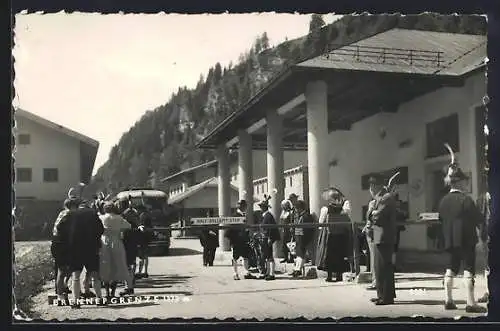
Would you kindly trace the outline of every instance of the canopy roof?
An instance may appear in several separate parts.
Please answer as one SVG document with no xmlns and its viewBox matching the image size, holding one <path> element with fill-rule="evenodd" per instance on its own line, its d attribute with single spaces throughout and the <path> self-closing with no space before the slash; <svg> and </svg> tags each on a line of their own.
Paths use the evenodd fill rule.
<svg viewBox="0 0 500 331">
<path fill-rule="evenodd" d="M 307 81 L 324 80 L 328 85 L 328 121 L 329 131 L 342 130 L 349 130 L 352 124 L 380 112 L 397 112 L 399 105 L 444 86 L 462 86 L 465 76 L 485 66 L 487 36 L 456 34 L 416 30 L 392 29 L 352 44 L 339 47 L 329 52 L 290 67 L 275 77 L 260 91 L 242 107 L 230 115 L 197 144 L 197 147 L 211 149 L 232 140 L 237 148 L 235 138 L 239 129 L 251 128 L 254 149 L 265 149 L 267 145 L 265 119 L 267 109 L 287 109 L 283 112 L 284 122 L 284 149 L 302 149 L 307 148 L 305 112 L 306 108 L 304 93 Z M 392 93 L 397 89 L 398 93 Z"/>
</svg>

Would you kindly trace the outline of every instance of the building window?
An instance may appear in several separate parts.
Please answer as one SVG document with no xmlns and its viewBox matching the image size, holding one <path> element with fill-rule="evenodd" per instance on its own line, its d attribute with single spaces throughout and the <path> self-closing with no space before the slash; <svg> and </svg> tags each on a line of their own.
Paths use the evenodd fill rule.
<svg viewBox="0 0 500 331">
<path fill-rule="evenodd" d="M 256 185 L 256 194 L 259 194 L 259 185 Z"/>
<path fill-rule="evenodd" d="M 56 168 L 46 168 L 44 169 L 43 170 L 43 176 L 44 182 L 58 182 L 58 169 Z"/>
<path fill-rule="evenodd" d="M 458 114 L 455 113 L 449 116 L 441 118 L 426 125 L 427 154 L 427 158 L 439 157 L 448 154 L 448 150 L 443 146 L 446 142 L 450 145 L 454 152 L 459 152 L 459 125 Z"/>
<path fill-rule="evenodd" d="M 293 178 L 291 175 L 289 178 L 289 186 L 292 187 L 293 185 Z"/>
<path fill-rule="evenodd" d="M 19 134 L 18 137 L 18 144 L 21 145 L 29 145 L 31 141 L 30 136 L 30 134 Z"/>
<path fill-rule="evenodd" d="M 32 180 L 32 169 L 30 168 L 17 168 L 17 182 L 31 182 Z"/>
</svg>

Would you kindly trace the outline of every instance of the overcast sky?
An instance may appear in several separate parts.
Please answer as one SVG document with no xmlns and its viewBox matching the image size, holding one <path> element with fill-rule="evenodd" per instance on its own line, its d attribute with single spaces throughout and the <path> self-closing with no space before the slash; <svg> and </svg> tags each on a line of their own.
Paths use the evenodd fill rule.
<svg viewBox="0 0 500 331">
<path fill-rule="evenodd" d="M 100 145 L 93 173 L 107 160 L 111 148 L 120 138 L 141 116 L 144 112 L 166 103 L 179 86 L 194 87 L 202 73 L 205 77 L 210 67 L 219 61 L 223 66 L 231 62 L 236 63 L 240 54 L 249 48 L 257 36 L 266 31 L 272 45 L 307 34 L 310 15 L 276 14 L 171 15 L 164 14 L 152 15 L 141 14 L 109 15 L 76 13 L 72 14 L 17 14 L 15 25 L 15 106 L 31 112 L 98 140 Z M 324 15 L 327 24 L 335 19 L 335 15 Z"/>
</svg>

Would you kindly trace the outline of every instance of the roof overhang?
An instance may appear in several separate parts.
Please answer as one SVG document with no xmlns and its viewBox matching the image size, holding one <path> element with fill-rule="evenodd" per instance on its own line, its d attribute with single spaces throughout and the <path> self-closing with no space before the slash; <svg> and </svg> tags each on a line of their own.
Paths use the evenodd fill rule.
<svg viewBox="0 0 500 331">
<path fill-rule="evenodd" d="M 263 149 L 267 148 L 266 137 L 266 110 L 271 109 L 284 110 L 281 114 L 284 119 L 284 149 L 303 149 L 307 146 L 305 137 L 307 124 L 305 120 L 306 106 L 304 94 L 307 82 L 317 80 L 324 80 L 328 86 L 329 131 L 348 130 L 356 122 L 380 112 L 397 112 L 398 105 L 445 86 L 462 87 L 465 79 L 471 72 L 485 68 L 486 36 L 466 35 L 397 29 L 393 29 L 349 45 L 342 46 L 330 52 L 287 68 L 277 75 L 260 91 L 243 106 L 217 125 L 209 134 L 196 144 L 197 148 L 214 149 L 221 145 L 234 148 L 238 147 L 238 131 L 244 129 L 252 133 L 253 149 Z M 413 41 L 427 45 L 439 45 L 437 51 L 429 51 L 414 49 L 390 48 L 401 43 L 411 45 Z M 376 52 L 381 53 L 367 60 L 353 59 L 361 47 L 366 47 L 365 52 L 369 54 Z M 391 60 L 391 51 L 398 60 Z M 382 64 L 379 59 L 380 55 L 385 58 Z M 398 89 L 398 93 L 390 93 L 393 89 Z M 378 44 L 386 45 L 382 47 L 373 46 Z"/>
<path fill-rule="evenodd" d="M 213 160 L 203 164 L 186 169 L 161 179 L 160 182 L 164 183 L 183 175 L 188 174 L 197 170 L 208 168 L 213 166 L 217 164 L 217 160 Z"/>
<path fill-rule="evenodd" d="M 195 185 L 187 188 L 185 192 L 180 193 L 172 197 L 168 197 L 168 204 L 173 205 L 178 204 L 191 197 L 197 194 L 207 188 L 218 188 L 218 181 L 215 177 Z M 230 185 L 230 189 L 238 193 L 238 188 L 233 185 Z"/>
<path fill-rule="evenodd" d="M 420 74 L 374 72 L 326 68 L 301 67 L 297 66 L 288 69 L 282 75 L 279 84 L 267 88 L 265 92 L 258 94 L 246 106 L 235 112 L 218 125 L 212 132 L 195 146 L 199 148 L 214 149 L 223 144 L 229 147 L 237 148 L 238 130 L 245 129 L 254 136 L 252 140 L 254 149 L 266 149 L 265 131 L 266 127 L 266 109 L 281 109 L 294 100 L 300 100 L 293 107 L 282 113 L 284 120 L 284 135 L 291 138 L 283 140 L 284 149 L 303 149 L 307 148 L 302 137 L 297 140 L 293 140 L 293 132 L 307 127 L 305 120 L 306 104 L 304 95 L 306 81 L 323 80 L 328 83 L 329 131 L 342 130 L 349 130 L 352 124 L 366 117 L 382 111 L 393 112 L 397 111 L 397 105 L 418 96 L 432 91 L 444 86 L 460 86 L 464 82 L 457 77 L 442 75 L 438 77 L 434 75 Z M 386 92 L 396 88 L 404 93 L 395 94 Z"/>
</svg>

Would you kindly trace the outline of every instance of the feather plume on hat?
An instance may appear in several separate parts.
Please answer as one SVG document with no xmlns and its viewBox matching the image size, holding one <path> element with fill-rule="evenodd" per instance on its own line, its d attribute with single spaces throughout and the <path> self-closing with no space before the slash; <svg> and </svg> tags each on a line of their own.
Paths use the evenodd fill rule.
<svg viewBox="0 0 500 331">
<path fill-rule="evenodd" d="M 388 181 L 388 184 L 384 187 L 387 192 L 392 192 L 394 190 L 394 186 L 393 183 L 396 178 L 400 175 L 400 172 L 396 172 Z"/>
<path fill-rule="evenodd" d="M 448 143 L 445 143 L 444 146 L 448 151 L 450 155 L 450 163 L 444 171 L 445 172 L 445 176 L 444 180 L 447 185 L 449 185 L 451 181 L 451 178 L 455 172 L 459 169 L 458 161 L 454 152 L 451 147 Z"/>
<path fill-rule="evenodd" d="M 264 199 L 257 204 L 260 206 L 264 206 L 269 207 L 269 201 L 271 198 L 271 196 L 266 194 L 264 194 Z"/>
</svg>

